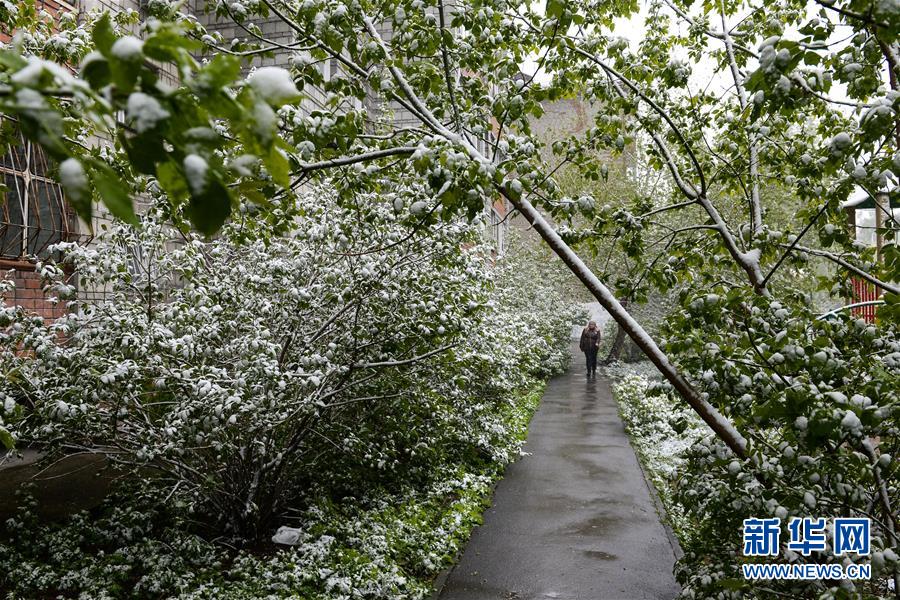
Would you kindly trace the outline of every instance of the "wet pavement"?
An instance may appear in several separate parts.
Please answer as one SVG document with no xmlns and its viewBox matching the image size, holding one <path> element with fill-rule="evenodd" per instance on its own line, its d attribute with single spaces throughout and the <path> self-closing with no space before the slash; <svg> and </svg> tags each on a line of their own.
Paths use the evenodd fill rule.
<svg viewBox="0 0 900 600">
<path fill-rule="evenodd" d="M 620 420 L 606 379 L 586 380 L 579 352 L 569 372 L 549 382 L 540 408 L 533 419 L 525 449 L 530 454 L 509 467 L 496 490 L 492 507 L 486 511 L 483 525 L 475 530 L 458 565 L 450 574 L 439 596 L 440 600 L 630 600 L 675 598 L 679 589 L 671 572 L 675 559 L 674 544 L 658 517 L 652 496 Z"/>
</svg>

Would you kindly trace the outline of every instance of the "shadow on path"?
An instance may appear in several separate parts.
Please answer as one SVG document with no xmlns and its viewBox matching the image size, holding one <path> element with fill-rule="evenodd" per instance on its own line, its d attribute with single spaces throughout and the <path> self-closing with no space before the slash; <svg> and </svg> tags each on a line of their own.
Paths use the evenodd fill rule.
<svg viewBox="0 0 900 600">
<path fill-rule="evenodd" d="M 510 466 L 496 490 L 492 507 L 486 511 L 483 525 L 475 530 L 458 565 L 450 574 L 439 596 L 440 600 L 630 600 L 675 598 L 679 589 L 672 574 L 676 553 L 657 514 L 652 496 L 620 420 L 606 379 L 586 380 L 580 354 L 573 347 L 574 359 L 569 372 L 550 381 L 531 426 L 525 450 L 529 454 Z"/>
</svg>

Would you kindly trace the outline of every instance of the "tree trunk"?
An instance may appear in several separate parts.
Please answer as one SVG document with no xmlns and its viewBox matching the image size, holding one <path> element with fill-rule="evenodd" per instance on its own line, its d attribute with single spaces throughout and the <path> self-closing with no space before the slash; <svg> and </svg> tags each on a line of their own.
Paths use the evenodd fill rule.
<svg viewBox="0 0 900 600">
<path fill-rule="evenodd" d="M 603 363 L 608 364 L 619 360 L 624 344 L 626 336 L 626 332 L 621 325 L 617 324 L 616 333 L 615 338 L 608 354 Z M 627 308 L 627 299 L 620 302 L 624 308 Z"/>
</svg>

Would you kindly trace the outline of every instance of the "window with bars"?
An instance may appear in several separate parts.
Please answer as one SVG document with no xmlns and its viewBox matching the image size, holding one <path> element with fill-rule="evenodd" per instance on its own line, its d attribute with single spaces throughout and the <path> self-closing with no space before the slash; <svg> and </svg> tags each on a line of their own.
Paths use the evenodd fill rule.
<svg viewBox="0 0 900 600">
<path fill-rule="evenodd" d="M 26 260 L 33 257 L 46 257 L 50 246 L 61 241 L 69 241 L 76 237 L 76 220 L 74 214 L 65 201 L 60 186 L 50 178 L 51 166 L 47 158 L 39 147 L 23 139 L 21 143 L 11 146 L 8 152 L 0 157 L 0 249 L 0 258 L 15 260 Z"/>
</svg>

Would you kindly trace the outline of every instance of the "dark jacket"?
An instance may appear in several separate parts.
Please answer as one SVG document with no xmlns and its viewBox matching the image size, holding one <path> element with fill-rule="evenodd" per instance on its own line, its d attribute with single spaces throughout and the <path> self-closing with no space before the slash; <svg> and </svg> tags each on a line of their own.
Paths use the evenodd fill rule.
<svg viewBox="0 0 900 600">
<path fill-rule="evenodd" d="M 579 346 L 581 351 L 586 352 L 590 350 L 596 351 L 599 347 L 600 343 L 600 332 L 599 328 L 595 329 L 592 333 L 586 326 L 582 332 Z"/>
</svg>

